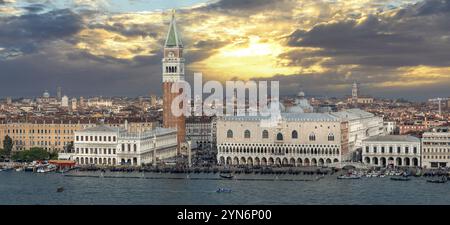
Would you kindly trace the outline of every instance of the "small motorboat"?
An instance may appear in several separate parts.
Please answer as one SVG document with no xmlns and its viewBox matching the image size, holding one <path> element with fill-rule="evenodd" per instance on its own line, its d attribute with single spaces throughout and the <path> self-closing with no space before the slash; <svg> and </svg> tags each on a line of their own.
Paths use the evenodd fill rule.
<svg viewBox="0 0 450 225">
<path fill-rule="evenodd" d="M 22 167 L 17 168 L 15 170 L 16 172 L 20 172 L 24 170 Z"/>
<path fill-rule="evenodd" d="M 353 174 L 349 174 L 351 175 L 342 175 L 337 177 L 337 179 L 360 179 L 361 177 L 361 176 Z"/>
<path fill-rule="evenodd" d="M 447 177 L 443 176 L 445 177 L 443 177 L 440 179 L 431 180 L 427 180 L 427 182 L 432 183 L 446 183 L 448 181 Z"/>
<path fill-rule="evenodd" d="M 57 187 L 57 192 L 60 193 L 64 191 L 64 188 L 63 187 L 59 187 L 58 189 Z"/>
<path fill-rule="evenodd" d="M 233 191 L 231 189 L 221 188 L 220 188 L 215 191 L 218 193 L 230 193 Z"/>
<path fill-rule="evenodd" d="M 390 179 L 394 181 L 407 181 L 411 180 L 411 179 L 405 176 L 400 176 L 402 177 L 391 177 Z"/>
<path fill-rule="evenodd" d="M 232 179 L 234 177 L 230 174 L 220 174 L 219 176 L 222 178 L 228 179 Z"/>
</svg>

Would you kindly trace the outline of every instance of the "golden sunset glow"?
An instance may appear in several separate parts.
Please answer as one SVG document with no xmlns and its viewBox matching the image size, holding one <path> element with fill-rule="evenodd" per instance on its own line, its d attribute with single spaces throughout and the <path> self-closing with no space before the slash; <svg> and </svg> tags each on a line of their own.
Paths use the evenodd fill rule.
<svg viewBox="0 0 450 225">
<path fill-rule="evenodd" d="M 324 87 L 345 90 L 348 84 L 356 80 L 370 87 L 401 88 L 450 84 L 450 68 L 449 59 L 445 58 L 450 50 L 448 30 L 442 30 L 448 17 L 446 13 L 432 14 L 420 14 L 420 10 L 429 9 L 431 13 L 446 8 L 443 1 L 430 1 L 426 8 L 421 6 L 429 2 L 425 0 L 292 0 L 285 1 L 269 0 L 228 1 L 224 0 L 200 1 L 181 7 L 176 7 L 176 21 L 184 46 L 186 75 L 190 76 L 195 72 L 200 72 L 208 78 L 223 81 L 237 78 L 246 80 L 263 78 L 270 79 L 275 77 L 286 80 L 288 86 L 299 86 L 300 81 Z M 104 0 L 100 1 L 80 0 L 69 6 L 81 5 L 81 9 L 71 9 L 57 12 L 53 7 L 36 12 L 48 17 L 40 22 L 54 21 L 56 29 L 50 29 L 54 32 L 63 28 L 72 29 L 62 41 L 55 37 L 66 32 L 57 33 L 46 39 L 40 30 L 24 32 L 25 38 L 15 46 L 9 40 L 0 46 L 0 58 L 14 59 L 23 56 L 30 49 L 37 49 L 42 46 L 51 46 L 65 53 L 78 52 L 87 53 L 89 60 L 110 63 L 120 62 L 126 65 L 143 66 L 141 70 L 150 70 L 153 76 L 161 72 L 162 49 L 171 16 L 171 9 L 140 2 L 129 4 L 125 0 L 115 1 Z M 17 23 L 3 23 L 3 29 L 10 24 L 12 30 L 21 25 L 28 27 L 21 16 L 29 13 L 26 8 L 15 5 L 9 0 L 10 4 L 0 4 L 0 18 L 11 17 Z M 59 21 L 57 13 L 62 13 L 78 23 L 66 25 L 71 19 Z M 51 56 L 62 62 L 65 57 Z M 36 44 L 28 41 L 37 36 Z"/>
</svg>

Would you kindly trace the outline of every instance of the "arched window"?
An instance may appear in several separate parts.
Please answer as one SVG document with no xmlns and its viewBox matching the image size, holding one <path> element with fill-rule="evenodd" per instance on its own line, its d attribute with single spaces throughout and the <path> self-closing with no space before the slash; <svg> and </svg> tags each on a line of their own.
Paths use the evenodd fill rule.
<svg viewBox="0 0 450 225">
<path fill-rule="evenodd" d="M 329 133 L 328 136 L 328 141 L 334 141 L 335 137 L 334 139 L 334 134 L 333 133 Z"/>
<path fill-rule="evenodd" d="M 244 134 L 244 138 L 250 138 L 251 134 L 249 130 L 245 130 Z"/>
<path fill-rule="evenodd" d="M 232 130 L 228 130 L 227 133 L 227 138 L 233 138 L 233 134 Z"/>
<path fill-rule="evenodd" d="M 137 150 L 137 145 L 135 143 L 133 147 L 134 152 L 138 151 Z"/>
<path fill-rule="evenodd" d="M 283 137 L 282 133 L 278 133 L 277 136 L 277 140 L 279 141 L 283 140 Z"/>
<path fill-rule="evenodd" d="M 311 133 L 309 136 L 309 140 L 311 141 L 315 141 L 316 139 L 316 137 L 314 133 Z"/>
<path fill-rule="evenodd" d="M 298 139 L 298 133 L 295 129 L 293 132 L 292 130 L 292 139 Z"/>
<path fill-rule="evenodd" d="M 262 133 L 262 138 L 264 139 L 268 139 L 269 135 L 269 132 L 266 130 L 265 129 Z"/>
</svg>

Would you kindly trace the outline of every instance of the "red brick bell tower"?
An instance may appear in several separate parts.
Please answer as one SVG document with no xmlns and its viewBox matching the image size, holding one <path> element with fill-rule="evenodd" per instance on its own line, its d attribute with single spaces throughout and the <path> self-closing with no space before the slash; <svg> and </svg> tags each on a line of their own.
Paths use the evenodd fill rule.
<svg viewBox="0 0 450 225">
<path fill-rule="evenodd" d="M 164 57 L 162 60 L 163 101 L 163 127 L 168 128 L 177 128 L 178 152 L 179 153 L 180 142 L 182 144 L 185 140 L 185 119 L 184 115 L 178 116 L 174 115 L 171 108 L 172 102 L 180 93 L 172 93 L 171 90 L 172 84 L 178 81 L 184 81 L 184 66 L 183 49 L 183 45 L 176 26 L 175 13 L 173 12 L 167 36 L 164 47 Z"/>
</svg>

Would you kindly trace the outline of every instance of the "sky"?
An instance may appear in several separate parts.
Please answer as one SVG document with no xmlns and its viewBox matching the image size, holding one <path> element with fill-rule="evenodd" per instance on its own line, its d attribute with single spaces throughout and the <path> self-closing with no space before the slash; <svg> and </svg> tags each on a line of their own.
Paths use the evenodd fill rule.
<svg viewBox="0 0 450 225">
<path fill-rule="evenodd" d="M 151 94 L 161 94 L 161 69 L 162 48 L 170 20 L 171 9 L 176 9 L 177 24 L 185 46 L 186 72 L 187 80 L 191 80 L 195 71 L 203 73 L 205 80 L 257 80 L 280 81 L 280 95 L 291 95 L 303 90 L 309 96 L 341 97 L 351 94 L 351 84 L 355 81 L 359 83 L 362 94 L 388 98 L 403 98 L 422 101 L 428 98 L 450 96 L 450 0 L 0 0 L 0 97 L 39 96 L 46 90 L 55 95 L 57 86 L 61 86 L 64 94 L 71 96 L 147 96 Z"/>
</svg>

